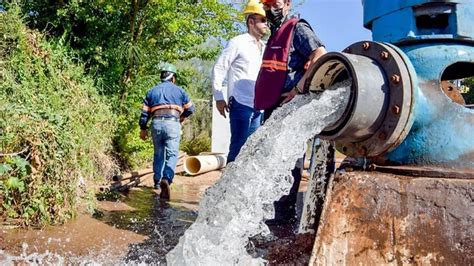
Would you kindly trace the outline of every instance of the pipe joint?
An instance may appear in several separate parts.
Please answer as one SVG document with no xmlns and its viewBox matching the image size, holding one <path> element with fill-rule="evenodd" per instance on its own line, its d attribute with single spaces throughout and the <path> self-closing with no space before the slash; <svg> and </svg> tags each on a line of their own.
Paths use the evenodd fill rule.
<svg viewBox="0 0 474 266">
<path fill-rule="evenodd" d="M 352 83 L 349 103 L 342 117 L 335 123 L 327 127 L 321 132 L 320 137 L 328 139 L 335 140 L 337 149 L 348 156 L 360 157 L 361 155 L 369 157 L 376 157 L 387 153 L 394 149 L 404 140 L 412 125 L 413 93 L 416 78 L 410 62 L 399 49 L 389 44 L 365 41 L 352 44 L 341 53 L 331 52 L 320 58 L 309 70 L 310 78 L 306 85 L 310 91 L 315 92 L 324 90 L 339 82 L 350 79 Z"/>
</svg>

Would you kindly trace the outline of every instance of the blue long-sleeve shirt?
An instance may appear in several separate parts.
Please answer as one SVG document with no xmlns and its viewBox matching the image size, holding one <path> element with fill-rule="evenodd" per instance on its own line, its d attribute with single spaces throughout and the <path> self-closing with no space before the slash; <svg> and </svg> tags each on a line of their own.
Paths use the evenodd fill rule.
<svg viewBox="0 0 474 266">
<path fill-rule="evenodd" d="M 157 85 L 148 91 L 146 96 L 143 102 L 143 106 L 141 112 L 139 123 L 141 129 L 147 129 L 147 124 L 151 117 L 153 112 L 159 109 L 173 109 L 179 111 L 181 117 L 187 117 L 191 115 L 194 111 L 194 107 L 187 93 L 180 87 L 169 81 L 165 81 Z"/>
</svg>

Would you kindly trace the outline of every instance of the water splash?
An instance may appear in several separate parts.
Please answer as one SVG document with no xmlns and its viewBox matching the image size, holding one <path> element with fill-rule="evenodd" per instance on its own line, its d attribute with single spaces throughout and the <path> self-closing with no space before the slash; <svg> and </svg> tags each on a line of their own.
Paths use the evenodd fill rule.
<svg viewBox="0 0 474 266">
<path fill-rule="evenodd" d="M 292 178 L 289 174 L 296 161 L 304 152 L 305 144 L 308 139 L 316 135 L 329 125 L 335 122 L 342 114 L 348 101 L 350 83 L 346 82 L 334 86 L 321 94 L 297 96 L 293 101 L 274 111 L 270 119 L 247 140 L 235 162 L 228 165 L 221 178 L 215 185 L 206 191 L 205 196 L 199 206 L 199 214 L 197 219 L 180 239 L 179 243 L 166 257 L 168 265 L 229 265 L 233 264 L 250 265 L 264 264 L 264 259 L 250 257 L 245 248 L 249 238 L 258 234 L 267 235 L 269 231 L 263 220 L 273 218 L 273 201 L 288 193 L 292 183 Z"/>
<path fill-rule="evenodd" d="M 29 248 L 27 244 L 23 242 L 22 247 L 22 252 L 19 256 L 14 256 L 4 252 L 3 250 L 0 250 L 0 259 L 1 265 L 63 265 L 67 264 L 88 265 L 102 265 L 98 262 L 101 258 L 97 256 L 80 256 L 82 257 L 70 256 L 66 257 L 58 254 L 54 252 L 47 251 L 43 253 L 33 252 L 29 251 Z M 105 256 L 101 256 L 104 257 L 105 260 Z"/>
<path fill-rule="evenodd" d="M 151 189 L 134 189 L 129 192 L 125 198 L 121 198 L 125 206 L 134 207 L 130 209 L 108 211 L 104 209 L 96 214 L 94 218 L 82 216 L 75 220 L 51 230 L 19 230 L 3 231 L 0 227 L 0 265 L 165 265 L 165 255 L 178 243 L 178 239 L 197 217 L 197 213 L 172 202 L 162 202 Z M 9 241 L 2 243 L 3 235 L 7 233 Z M 190 187 L 191 191 L 196 192 L 200 189 Z M 140 236 L 149 236 L 144 239 Z M 185 201 L 189 198 L 181 198 Z M 22 240 L 26 242 L 16 242 Z"/>
</svg>

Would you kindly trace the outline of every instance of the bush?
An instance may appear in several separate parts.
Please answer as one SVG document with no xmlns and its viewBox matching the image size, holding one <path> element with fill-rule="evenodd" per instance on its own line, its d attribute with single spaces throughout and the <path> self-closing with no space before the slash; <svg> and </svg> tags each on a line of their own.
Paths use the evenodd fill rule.
<svg viewBox="0 0 474 266">
<path fill-rule="evenodd" d="M 0 196 L 0 219 L 12 223 L 31 225 L 38 225 L 60 223 L 74 216 L 78 205 L 83 203 L 81 197 L 90 195 L 88 185 L 92 185 L 96 180 L 112 174 L 115 169 L 114 163 L 107 154 L 115 124 L 109 107 L 97 93 L 92 80 L 84 74 L 84 66 L 73 63 L 75 59 L 62 44 L 45 41 L 41 34 L 27 29 L 18 15 L 18 11 L 13 8 L 6 12 L 0 13 L 0 133 Z"/>
<path fill-rule="evenodd" d="M 465 100 L 466 104 L 474 104 L 474 77 L 470 77 L 463 80 L 462 85 L 467 87 L 466 92 L 462 94 L 462 95 Z"/>
<path fill-rule="evenodd" d="M 201 153 L 202 152 L 207 152 L 211 150 L 211 140 L 209 136 L 203 135 L 201 135 L 196 138 L 190 140 L 186 140 L 186 139 L 181 142 L 180 149 L 185 152 L 189 155 L 197 155 Z"/>
</svg>

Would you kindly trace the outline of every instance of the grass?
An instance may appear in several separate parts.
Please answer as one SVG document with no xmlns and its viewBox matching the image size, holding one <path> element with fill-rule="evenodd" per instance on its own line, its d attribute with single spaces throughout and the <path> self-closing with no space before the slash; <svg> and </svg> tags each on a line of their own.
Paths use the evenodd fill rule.
<svg viewBox="0 0 474 266">
<path fill-rule="evenodd" d="M 59 43 L 48 41 L 39 33 L 26 28 L 16 10 L 12 9 L 7 12 L 0 13 L 0 133 L 0 205 L 0 220 L 4 223 L 37 226 L 60 223 L 75 216 L 80 206 L 91 206 L 91 191 L 96 181 L 113 174 L 116 169 L 115 164 L 109 155 L 111 138 L 115 127 L 114 119 L 108 103 L 98 95 L 92 79 L 84 74 L 84 68 L 66 48 Z"/>
</svg>

